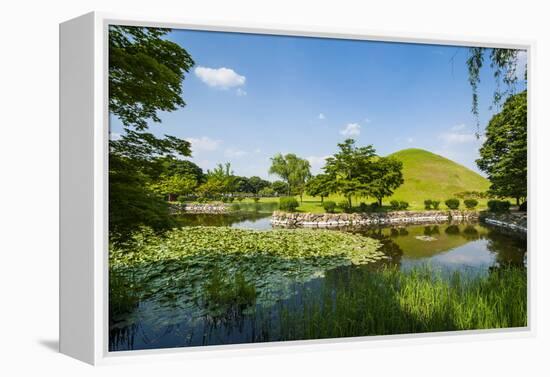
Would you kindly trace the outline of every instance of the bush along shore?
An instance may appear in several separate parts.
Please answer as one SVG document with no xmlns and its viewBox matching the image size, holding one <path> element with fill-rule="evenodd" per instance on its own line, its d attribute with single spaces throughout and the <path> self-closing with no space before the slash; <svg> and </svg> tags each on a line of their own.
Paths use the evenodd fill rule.
<svg viewBox="0 0 550 377">
<path fill-rule="evenodd" d="M 272 216 L 271 223 L 278 226 L 301 227 L 336 227 L 356 225 L 383 224 L 402 224 L 434 222 L 437 223 L 450 221 L 471 221 L 479 219 L 479 213 L 476 211 L 467 211 L 453 210 L 451 211 L 400 211 L 373 213 L 326 213 L 322 214 L 310 213 L 294 213 L 279 211 L 275 211 Z"/>
</svg>

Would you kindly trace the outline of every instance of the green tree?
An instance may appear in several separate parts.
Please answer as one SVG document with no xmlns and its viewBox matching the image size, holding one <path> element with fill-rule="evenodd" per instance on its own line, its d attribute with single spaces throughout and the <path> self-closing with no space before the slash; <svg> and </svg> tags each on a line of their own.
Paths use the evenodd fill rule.
<svg viewBox="0 0 550 377">
<path fill-rule="evenodd" d="M 182 176 L 194 179 L 198 183 L 202 183 L 205 181 L 206 177 L 203 171 L 199 166 L 192 162 L 188 160 L 183 160 L 172 158 L 164 158 L 159 161 L 163 165 L 159 170 L 162 175 L 170 176 L 177 175 Z"/>
<path fill-rule="evenodd" d="M 167 175 L 161 176 L 159 181 L 152 184 L 151 187 L 154 191 L 166 196 L 167 196 L 168 201 L 175 201 L 177 197 L 181 195 L 186 196 L 190 194 L 195 190 L 197 186 L 197 182 L 192 176 L 188 176 L 176 174 L 177 175 L 165 176 Z"/>
<path fill-rule="evenodd" d="M 305 183 L 311 175 L 309 161 L 306 160 L 299 157 L 294 154 L 285 154 L 287 155 L 278 154 L 271 158 L 272 163 L 268 173 L 279 176 L 288 186 L 287 195 L 298 194 L 302 198 L 305 187 Z"/>
<path fill-rule="evenodd" d="M 382 206 L 382 201 L 384 197 L 387 197 L 392 195 L 395 189 L 402 185 L 404 181 L 402 173 L 403 163 L 391 157 L 381 157 L 374 160 L 372 168 L 372 173 L 367 184 L 368 188 L 368 195 L 376 198 L 379 206 Z"/>
<path fill-rule="evenodd" d="M 306 186 L 306 193 L 311 196 L 315 197 L 319 195 L 321 199 L 321 203 L 323 203 L 325 197 L 329 197 L 330 193 L 334 191 L 333 184 L 334 186 L 334 181 L 330 175 L 324 174 L 318 174 L 307 181 Z"/>
<path fill-rule="evenodd" d="M 247 177 L 241 176 L 236 176 L 234 181 L 235 191 L 235 192 L 242 193 L 248 193 L 252 192 L 252 188 Z"/>
<path fill-rule="evenodd" d="M 283 181 L 277 180 L 279 181 L 274 181 L 271 185 L 271 187 L 275 192 L 278 195 L 284 194 L 289 192 L 289 188 L 287 183 Z"/>
<path fill-rule="evenodd" d="M 250 191 L 249 192 L 256 194 L 258 194 L 260 190 L 264 189 L 262 188 L 270 187 L 270 182 L 261 178 L 257 176 L 253 176 L 249 178 L 248 179 L 248 183 L 250 187 Z"/>
<path fill-rule="evenodd" d="M 480 150 L 480 157 L 476 162 L 479 168 L 486 173 L 491 184 L 490 193 L 499 197 L 514 197 L 518 205 L 527 198 L 527 92 L 525 91 L 507 98 L 501 112 L 493 116 L 486 129 L 486 139 Z"/>
<path fill-rule="evenodd" d="M 121 120 L 124 132 L 120 139 L 110 141 L 109 162 L 109 223 L 111 239 L 115 242 L 123 240 L 134 230 L 143 224 L 160 230 L 171 225 L 167 204 L 162 197 L 149 188 L 152 182 L 159 177 L 159 159 L 191 155 L 190 144 L 186 141 L 170 136 L 159 138 L 146 131 L 150 122 L 160 122 L 158 111 L 172 111 L 185 105 L 182 96 L 182 82 L 194 63 L 190 55 L 177 44 L 163 38 L 171 29 L 165 29 L 125 26 L 110 26 L 109 31 L 109 112 Z"/>
<path fill-rule="evenodd" d="M 265 187 L 260 190 L 259 189 L 258 195 L 261 197 L 271 197 L 275 195 L 275 191 L 270 187 Z"/>
<path fill-rule="evenodd" d="M 496 84 L 496 88 L 493 93 L 493 106 L 500 106 L 503 99 L 516 93 L 516 85 L 519 81 L 517 69 L 519 64 L 518 57 L 520 52 L 525 52 L 524 50 L 497 48 L 490 49 L 481 47 L 473 47 L 468 50 L 467 65 L 469 75 L 468 80 L 472 89 L 472 103 L 471 110 L 476 119 L 477 125 L 477 134 L 479 137 L 479 99 L 478 86 L 480 82 L 480 76 L 481 70 L 487 59 L 490 61 L 490 66 L 493 72 L 493 76 Z M 523 79 L 527 82 L 527 64 L 525 63 Z"/>
<path fill-rule="evenodd" d="M 208 192 L 222 194 L 228 194 L 236 191 L 236 186 L 237 178 L 231 168 L 231 164 L 228 162 L 224 164 L 219 164 L 213 169 L 208 171 L 206 175 L 207 179 L 205 186 L 210 188 Z M 215 186 L 217 189 L 213 191 L 212 190 Z"/>
<path fill-rule="evenodd" d="M 148 128 L 148 121 L 161 122 L 158 111 L 173 111 L 185 105 L 182 95 L 182 82 L 194 63 L 187 51 L 175 43 L 162 38 L 172 30 L 168 29 L 128 26 L 116 26 L 112 25 L 109 29 L 109 108 L 112 113 L 117 115 L 124 125 L 139 130 L 144 130 Z"/>
<path fill-rule="evenodd" d="M 217 177 L 209 177 L 206 182 L 200 185 L 196 190 L 198 194 L 202 197 L 207 198 L 215 198 L 227 192 L 227 187 L 225 181 Z"/>
<path fill-rule="evenodd" d="M 347 198 L 349 208 L 352 204 L 352 196 L 366 196 L 369 192 L 369 183 L 371 178 L 373 166 L 373 160 L 375 156 L 375 150 L 371 145 L 364 147 L 356 147 L 354 139 L 348 139 L 338 145 L 340 151 L 326 159 L 326 163 L 324 168 L 325 174 L 331 177 L 333 182 L 332 189 Z"/>
</svg>

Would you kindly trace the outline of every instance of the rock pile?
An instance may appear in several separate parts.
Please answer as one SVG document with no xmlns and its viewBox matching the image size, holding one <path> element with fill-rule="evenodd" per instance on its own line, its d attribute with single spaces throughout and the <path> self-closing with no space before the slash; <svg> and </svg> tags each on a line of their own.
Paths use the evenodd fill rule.
<svg viewBox="0 0 550 377">
<path fill-rule="evenodd" d="M 174 203 L 170 204 L 170 213 L 177 214 L 182 213 L 205 214 L 220 214 L 228 212 L 230 209 L 228 205 L 224 203 Z"/>
<path fill-rule="evenodd" d="M 275 225 L 294 227 L 339 227 L 355 225 L 384 224 L 399 224 L 435 222 L 446 222 L 450 220 L 474 220 L 478 218 L 478 212 L 474 211 L 460 211 L 402 211 L 371 213 L 354 213 L 350 214 L 342 213 L 336 213 L 332 214 L 326 213 L 292 213 L 279 211 L 275 211 L 272 216 L 271 223 Z"/>
<path fill-rule="evenodd" d="M 482 212 L 480 216 L 481 220 L 489 224 L 525 233 L 527 232 L 527 227 L 528 217 L 526 212 L 516 212 L 504 213 L 500 214 L 487 212 Z"/>
</svg>

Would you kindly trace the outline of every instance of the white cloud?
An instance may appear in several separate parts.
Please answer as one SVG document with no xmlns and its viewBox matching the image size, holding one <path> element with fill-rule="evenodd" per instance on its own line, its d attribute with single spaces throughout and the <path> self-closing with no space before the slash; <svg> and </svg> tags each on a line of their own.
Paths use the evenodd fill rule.
<svg viewBox="0 0 550 377">
<path fill-rule="evenodd" d="M 346 125 L 345 128 L 340 131 L 340 134 L 344 136 L 358 136 L 360 133 L 361 127 L 359 124 L 355 123 L 350 123 Z"/>
<path fill-rule="evenodd" d="M 319 121 L 320 120 L 324 120 L 326 118 L 324 114 L 322 113 L 321 112 L 318 116 Z"/>
<path fill-rule="evenodd" d="M 365 118 L 364 121 L 366 123 L 370 123 L 371 121 L 371 119 L 367 118 Z"/>
<path fill-rule="evenodd" d="M 458 131 L 464 130 L 466 126 L 465 124 L 460 124 L 456 125 L 452 127 L 451 126 L 451 131 L 455 132 Z"/>
<path fill-rule="evenodd" d="M 247 153 L 248 152 L 238 149 L 233 148 L 229 148 L 225 150 L 224 154 L 226 157 L 233 158 L 238 158 L 246 155 Z"/>
<path fill-rule="evenodd" d="M 440 139 L 450 144 L 467 143 L 473 142 L 477 140 L 475 134 L 471 133 L 467 133 L 447 132 L 449 133 L 444 133 L 440 135 Z"/>
<path fill-rule="evenodd" d="M 406 141 L 408 141 L 406 142 L 410 144 L 414 142 L 414 138 L 410 137 L 409 138 L 408 137 Z"/>
<path fill-rule="evenodd" d="M 224 89 L 241 86 L 245 84 L 246 80 L 246 77 L 238 74 L 232 69 L 224 67 L 218 68 L 211 68 L 199 66 L 194 70 L 195 74 L 198 78 L 209 86 Z"/>
<path fill-rule="evenodd" d="M 256 148 L 254 151 L 254 153 L 258 153 L 256 154 L 261 153 L 262 150 L 260 148 Z"/>
<path fill-rule="evenodd" d="M 201 136 L 203 137 L 195 138 L 192 137 L 184 139 L 191 143 L 191 148 L 192 152 L 211 151 L 217 150 L 220 144 L 221 144 L 221 140 L 215 140 L 210 138 L 206 136 Z"/>
<path fill-rule="evenodd" d="M 325 156 L 310 156 L 305 159 L 309 161 L 309 162 L 311 166 L 311 169 L 314 174 L 318 174 L 321 170 L 321 169 L 325 164 L 327 158 L 331 157 L 331 155 L 327 155 Z"/>
<path fill-rule="evenodd" d="M 246 96 L 247 94 L 247 92 L 241 88 L 237 88 L 236 92 L 237 96 Z"/>
</svg>

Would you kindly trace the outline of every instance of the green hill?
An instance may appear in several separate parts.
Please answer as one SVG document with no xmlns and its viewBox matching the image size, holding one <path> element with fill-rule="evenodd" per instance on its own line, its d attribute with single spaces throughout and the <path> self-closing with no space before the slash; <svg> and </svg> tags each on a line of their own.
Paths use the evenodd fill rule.
<svg viewBox="0 0 550 377">
<path fill-rule="evenodd" d="M 490 184 L 488 180 L 475 172 L 457 163 L 439 155 L 420 149 L 406 149 L 394 153 L 388 156 L 396 158 L 403 163 L 404 184 L 396 190 L 392 198 L 384 200 L 386 201 L 393 199 L 408 201 L 412 207 L 422 207 L 424 199 L 435 199 L 443 201 L 454 196 L 455 193 L 466 191 L 486 191 Z"/>
</svg>

